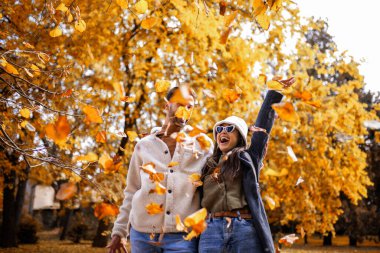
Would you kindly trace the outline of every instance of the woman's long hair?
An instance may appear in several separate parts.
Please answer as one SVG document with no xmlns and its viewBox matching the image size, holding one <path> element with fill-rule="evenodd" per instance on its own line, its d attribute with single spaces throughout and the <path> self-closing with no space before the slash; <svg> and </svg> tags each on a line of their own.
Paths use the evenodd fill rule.
<svg viewBox="0 0 380 253">
<path fill-rule="evenodd" d="M 219 167 L 221 175 L 225 178 L 234 178 L 239 175 L 240 171 L 240 167 L 239 153 L 245 150 L 245 143 L 240 133 L 239 132 L 238 142 L 236 146 L 226 154 L 228 156 L 221 162 L 219 162 L 222 155 L 222 151 L 218 148 L 217 142 L 215 142 L 213 154 L 207 159 L 206 163 L 202 169 L 202 180 L 207 175 L 213 172 L 215 168 Z"/>
</svg>

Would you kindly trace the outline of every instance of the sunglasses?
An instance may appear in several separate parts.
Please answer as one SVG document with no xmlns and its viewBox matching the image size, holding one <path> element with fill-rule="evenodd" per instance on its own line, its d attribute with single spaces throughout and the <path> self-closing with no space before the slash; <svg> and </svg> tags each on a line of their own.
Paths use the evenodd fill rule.
<svg viewBox="0 0 380 253">
<path fill-rule="evenodd" d="M 231 133 L 235 128 L 235 125 L 231 125 L 227 126 L 216 126 L 216 128 L 215 129 L 217 133 L 220 133 L 224 131 L 224 129 L 227 133 Z"/>
</svg>

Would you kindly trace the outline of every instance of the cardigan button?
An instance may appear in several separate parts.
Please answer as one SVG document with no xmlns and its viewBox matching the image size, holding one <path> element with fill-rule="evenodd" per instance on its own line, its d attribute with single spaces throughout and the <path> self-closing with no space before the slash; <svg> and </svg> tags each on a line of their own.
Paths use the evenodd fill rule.
<svg viewBox="0 0 380 253">
<path fill-rule="evenodd" d="M 165 150 L 164 153 L 167 154 L 170 152 L 167 150 Z"/>
<path fill-rule="evenodd" d="M 172 190 L 169 189 L 168 192 L 169 194 L 172 193 Z"/>
<path fill-rule="evenodd" d="M 170 173 L 171 173 L 175 172 L 171 169 L 170 168 Z"/>
<path fill-rule="evenodd" d="M 170 211 L 167 211 L 166 214 L 169 215 L 170 215 Z"/>
</svg>

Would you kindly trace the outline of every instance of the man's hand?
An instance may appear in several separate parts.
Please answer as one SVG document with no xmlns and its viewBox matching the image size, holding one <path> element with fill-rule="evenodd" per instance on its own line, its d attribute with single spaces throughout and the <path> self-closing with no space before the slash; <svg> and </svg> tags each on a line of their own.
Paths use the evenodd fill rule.
<svg viewBox="0 0 380 253">
<path fill-rule="evenodd" d="M 122 239 L 121 238 L 120 236 L 116 235 L 114 235 L 109 245 L 108 245 L 105 247 L 109 249 L 108 252 L 109 253 L 117 253 L 121 252 L 128 253 L 128 251 L 126 247 L 126 241 Z"/>
</svg>

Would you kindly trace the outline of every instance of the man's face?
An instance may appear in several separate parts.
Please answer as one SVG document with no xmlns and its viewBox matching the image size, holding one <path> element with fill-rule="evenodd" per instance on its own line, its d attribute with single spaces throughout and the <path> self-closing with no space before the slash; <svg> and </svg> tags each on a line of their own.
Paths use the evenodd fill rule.
<svg viewBox="0 0 380 253">
<path fill-rule="evenodd" d="M 170 124 L 172 124 L 182 128 L 186 125 L 189 120 L 193 110 L 194 106 L 194 102 L 195 102 L 193 97 L 189 95 L 184 100 L 180 102 L 167 102 L 166 107 L 167 111 L 167 115 L 169 119 Z M 181 107 L 185 107 L 184 108 L 189 115 L 188 117 L 182 118 L 177 117 L 176 114 L 177 110 Z"/>
</svg>

